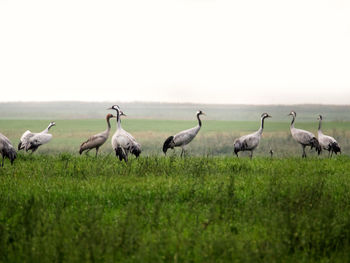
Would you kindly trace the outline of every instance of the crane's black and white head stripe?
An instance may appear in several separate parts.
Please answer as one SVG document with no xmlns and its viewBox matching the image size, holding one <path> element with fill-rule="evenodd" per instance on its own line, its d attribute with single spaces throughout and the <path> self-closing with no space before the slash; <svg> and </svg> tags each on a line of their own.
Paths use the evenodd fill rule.
<svg viewBox="0 0 350 263">
<path fill-rule="evenodd" d="M 318 120 L 323 120 L 323 119 L 322 115 L 319 115 Z"/>
<path fill-rule="evenodd" d="M 197 115 L 205 115 L 204 111 L 203 113 L 202 110 L 198 110 L 196 114 Z"/>
<path fill-rule="evenodd" d="M 261 118 L 268 118 L 273 117 L 271 116 L 267 113 L 263 113 L 261 116 Z"/>
<path fill-rule="evenodd" d="M 294 111 L 292 111 L 288 114 L 295 117 L 296 117 L 296 112 Z"/>
<path fill-rule="evenodd" d="M 49 126 L 51 127 L 56 125 L 56 123 L 54 122 L 50 122 Z"/>
<path fill-rule="evenodd" d="M 109 108 L 107 109 L 111 109 L 120 111 L 120 107 L 117 105 L 113 105 Z"/>
</svg>

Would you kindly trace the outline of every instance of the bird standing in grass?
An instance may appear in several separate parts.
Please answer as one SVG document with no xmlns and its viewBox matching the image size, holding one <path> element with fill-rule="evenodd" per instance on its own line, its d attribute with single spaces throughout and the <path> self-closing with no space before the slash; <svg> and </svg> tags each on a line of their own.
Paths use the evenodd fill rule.
<svg viewBox="0 0 350 263">
<path fill-rule="evenodd" d="M 292 111 L 291 110 L 290 114 L 293 118 L 290 127 L 291 134 L 295 141 L 296 141 L 300 144 L 301 144 L 303 151 L 302 157 L 306 159 L 306 154 L 305 150 L 306 146 L 310 146 L 312 150 L 314 147 L 319 155 L 321 152 L 321 147 L 315 135 L 308 131 L 300 129 L 295 128 L 294 125 L 295 120 L 296 116 L 296 112 Z"/>
<path fill-rule="evenodd" d="M 81 155 L 83 151 L 87 150 L 87 152 L 94 148 L 96 149 L 96 155 L 95 155 L 97 158 L 98 151 L 101 146 L 106 142 L 109 136 L 111 127 L 110 123 L 110 119 L 115 117 L 117 117 L 111 114 L 107 114 L 106 116 L 107 128 L 106 130 L 102 132 L 92 136 L 86 141 L 81 144 L 79 152 Z"/>
<path fill-rule="evenodd" d="M 27 130 L 22 136 L 18 145 L 18 150 L 26 149 L 25 150 L 27 151 L 31 149 L 32 153 L 38 149 L 38 147 L 49 142 L 52 138 L 52 134 L 48 133 L 50 128 L 56 125 L 55 122 L 50 122 L 50 123 L 46 129 L 39 133 L 32 133 L 31 131 Z"/>
<path fill-rule="evenodd" d="M 319 120 L 318 135 L 318 139 L 319 143 L 323 149 L 329 151 L 329 157 L 332 157 L 333 153 L 337 154 L 338 152 L 341 153 L 341 149 L 338 143 L 334 138 L 330 136 L 324 135 L 321 129 L 322 122 L 323 118 L 322 115 L 319 115 L 318 120 Z"/>
<path fill-rule="evenodd" d="M 206 115 L 200 109 L 196 114 L 198 122 L 197 126 L 180 132 L 173 136 L 168 137 L 165 141 L 163 145 L 163 151 L 165 155 L 166 153 L 169 148 L 173 149 L 175 147 L 182 147 L 181 158 L 185 152 L 185 146 L 189 144 L 195 137 L 198 133 L 202 125 L 201 118 L 200 120 L 200 115 Z"/>
<path fill-rule="evenodd" d="M 0 133 L 0 152 L 2 155 L 2 162 L 1 167 L 5 166 L 4 165 L 4 158 L 6 157 L 10 159 L 12 165 L 16 157 L 16 152 L 10 141 L 7 137 Z"/>
<path fill-rule="evenodd" d="M 251 159 L 253 155 L 253 151 L 258 147 L 262 134 L 264 127 L 264 122 L 265 118 L 267 118 L 272 117 L 268 114 L 264 112 L 261 116 L 261 125 L 258 131 L 254 132 L 254 133 L 243 136 L 239 138 L 234 141 L 234 152 L 238 158 L 238 152 L 243 151 L 250 151 L 250 157 Z"/>
<path fill-rule="evenodd" d="M 118 105 L 113 105 L 110 109 L 116 110 L 117 116 L 117 129 L 112 138 L 112 145 L 113 149 L 118 157 L 120 161 L 123 160 L 126 162 L 128 161 L 128 153 L 134 154 L 138 158 L 141 153 L 141 145 L 137 142 L 133 136 L 122 128 L 121 123 L 121 116 L 127 116 L 120 109 Z"/>
</svg>

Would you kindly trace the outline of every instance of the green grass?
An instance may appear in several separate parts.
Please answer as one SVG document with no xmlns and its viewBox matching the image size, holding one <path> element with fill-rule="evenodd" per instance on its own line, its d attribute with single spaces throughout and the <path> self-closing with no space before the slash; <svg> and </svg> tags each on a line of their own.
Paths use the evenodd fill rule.
<svg viewBox="0 0 350 263">
<path fill-rule="evenodd" d="M 174 156 L 165 158 L 154 156 L 131 159 L 127 164 L 117 161 L 114 156 L 103 155 L 97 158 L 64 154 L 55 155 L 20 155 L 12 167 L 7 160 L 4 168 L 0 168 L 0 262 L 338 262 L 350 257 L 350 158 L 344 155 L 333 159 L 311 158 L 304 160 L 300 158 L 258 158 L 254 159 L 223 157 L 190 157 L 183 159 Z"/>
<path fill-rule="evenodd" d="M 187 148 L 190 155 L 204 156 L 209 155 L 232 155 L 233 149 L 233 140 L 240 136 L 257 130 L 260 124 L 259 121 L 223 121 L 203 120 L 203 126 L 196 138 L 190 144 Z M 137 141 L 141 143 L 143 151 L 141 155 L 162 155 L 162 146 L 164 141 L 168 136 L 173 135 L 182 130 L 193 127 L 198 124 L 194 121 L 131 119 L 125 118 L 122 122 L 123 128 L 133 134 Z M 102 131 L 107 127 L 104 119 L 86 119 L 84 120 L 56 120 L 57 125 L 50 130 L 53 135 L 53 140 L 49 143 L 39 148 L 38 153 L 53 153 L 57 154 L 62 152 L 77 153 L 82 142 L 92 135 Z M 300 156 L 302 151 L 301 146 L 294 141 L 291 137 L 289 129 L 289 122 L 275 122 L 271 119 L 267 119 L 265 125 L 263 137 L 259 146 L 255 153 L 256 156 L 268 156 L 271 147 L 274 151 L 276 157 L 283 157 Z M 0 132 L 8 136 L 12 142 L 16 147 L 23 132 L 28 129 L 34 132 L 39 132 L 46 128 L 49 122 L 46 120 L 0 120 Z M 343 153 L 350 154 L 350 122 L 325 122 L 322 127 L 325 133 L 335 137 L 341 145 Z M 296 127 L 310 130 L 316 134 L 318 125 L 317 122 L 301 122 L 296 124 Z M 100 148 L 100 152 L 112 154 L 110 139 Z M 115 130 L 115 121 L 113 120 L 112 130 L 110 138 Z M 310 153 L 311 157 L 316 154 Z M 248 155 L 243 153 L 244 156 Z"/>
</svg>

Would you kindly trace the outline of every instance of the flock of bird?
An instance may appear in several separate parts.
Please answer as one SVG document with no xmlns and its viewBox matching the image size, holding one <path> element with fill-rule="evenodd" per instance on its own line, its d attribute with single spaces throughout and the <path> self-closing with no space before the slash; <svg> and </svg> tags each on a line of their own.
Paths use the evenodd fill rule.
<svg viewBox="0 0 350 263">
<path fill-rule="evenodd" d="M 132 135 L 123 129 L 121 125 L 121 116 L 126 116 L 118 105 L 114 105 L 108 110 L 115 110 L 117 115 L 107 114 L 106 118 L 107 124 L 107 130 L 92 136 L 87 140 L 81 144 L 79 152 L 81 154 L 85 151 L 96 150 L 96 157 L 100 147 L 106 142 L 109 136 L 111 128 L 110 119 L 116 117 L 117 128 L 112 138 L 112 147 L 120 161 L 128 162 L 128 155 L 132 154 L 138 157 L 141 153 L 141 146 Z M 294 140 L 300 144 L 303 150 L 302 157 L 306 157 L 305 147 L 309 146 L 316 149 L 317 153 L 320 154 L 322 149 L 328 151 L 331 158 L 334 153 L 341 153 L 341 149 L 337 141 L 331 136 L 324 135 L 321 129 L 322 121 L 322 116 L 319 115 L 318 139 L 311 132 L 304 130 L 295 128 L 294 125 L 296 117 L 296 113 L 292 110 L 289 115 L 293 117 L 290 127 L 291 134 Z M 181 158 L 185 152 L 185 148 L 196 136 L 200 130 L 202 125 L 200 116 L 205 115 L 200 109 L 196 114 L 198 125 L 192 128 L 180 132 L 167 138 L 163 145 L 163 151 L 166 155 L 168 148 L 182 147 Z M 38 133 L 34 133 L 28 130 L 24 132 L 20 139 L 18 146 L 18 150 L 22 150 L 34 152 L 42 145 L 48 143 L 52 138 L 52 134 L 48 134 L 51 127 L 55 126 L 55 122 L 51 122 L 46 129 Z M 261 124 L 259 130 L 253 133 L 240 137 L 234 141 L 234 153 L 238 157 L 239 151 L 250 151 L 250 158 L 252 158 L 254 150 L 258 147 L 264 128 L 264 119 L 272 117 L 268 114 L 264 112 L 261 116 Z M 4 158 L 7 157 L 13 163 L 17 155 L 16 151 L 7 137 L 0 133 L 0 151 L 2 155 L 2 162 L 1 166 L 4 166 Z M 271 155 L 273 154 L 271 149 Z"/>
</svg>

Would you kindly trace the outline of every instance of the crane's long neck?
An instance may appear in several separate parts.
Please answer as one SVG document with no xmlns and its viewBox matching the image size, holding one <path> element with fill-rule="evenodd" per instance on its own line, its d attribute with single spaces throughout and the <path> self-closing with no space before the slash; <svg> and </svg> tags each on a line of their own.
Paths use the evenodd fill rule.
<svg viewBox="0 0 350 263">
<path fill-rule="evenodd" d="M 322 119 L 319 120 L 318 134 L 323 134 L 322 130 L 321 129 L 322 123 Z"/>
<path fill-rule="evenodd" d="M 109 132 L 111 128 L 110 119 L 111 118 L 107 118 L 107 132 Z"/>
<path fill-rule="evenodd" d="M 202 125 L 202 124 L 201 120 L 199 116 L 201 115 L 199 114 L 197 114 L 198 124 L 200 128 Z"/>
<path fill-rule="evenodd" d="M 319 122 L 318 131 L 321 131 L 322 121 L 322 119 L 320 119 Z"/>
<path fill-rule="evenodd" d="M 50 123 L 47 128 L 42 131 L 42 133 L 48 133 L 49 130 L 53 125 Z"/>
<path fill-rule="evenodd" d="M 293 117 L 290 128 L 294 128 L 295 116 L 293 114 Z"/>
<path fill-rule="evenodd" d="M 117 129 L 121 129 L 121 120 L 120 113 L 117 109 Z"/>
<path fill-rule="evenodd" d="M 262 117 L 261 120 L 261 125 L 259 130 L 257 131 L 261 134 L 262 134 L 264 127 L 264 123 L 265 117 Z"/>
</svg>

